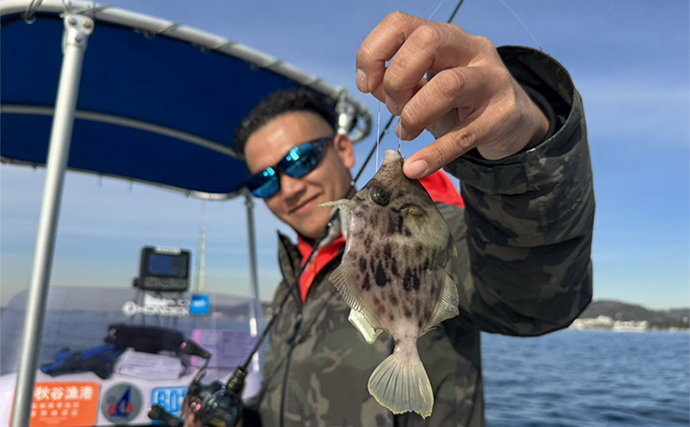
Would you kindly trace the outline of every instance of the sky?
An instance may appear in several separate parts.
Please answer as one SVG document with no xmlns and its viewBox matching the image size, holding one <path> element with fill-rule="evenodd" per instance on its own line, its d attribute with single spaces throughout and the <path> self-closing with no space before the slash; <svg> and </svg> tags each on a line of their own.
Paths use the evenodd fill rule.
<svg viewBox="0 0 690 427">
<path fill-rule="evenodd" d="M 690 157 L 689 8 L 687 0 L 644 1 L 596 0 L 557 2 L 550 0 L 465 0 L 454 22 L 470 33 L 488 37 L 496 46 L 511 44 L 539 47 L 566 66 L 584 100 L 597 201 L 593 249 L 594 299 L 614 299 L 656 309 L 690 306 L 689 161 Z M 206 290 L 246 296 L 250 294 L 244 198 L 206 203 L 177 193 L 119 180 L 72 172 L 66 176 L 51 278 L 52 286 L 100 286 L 129 288 L 137 270 L 141 247 L 149 245 L 175 246 L 193 250 L 194 277 L 198 270 L 199 230 L 203 222 L 206 230 Z M 386 122 L 389 112 L 370 96 L 357 92 L 355 84 L 355 54 L 360 43 L 385 15 L 396 10 L 444 22 L 455 7 L 456 1 L 402 0 L 353 0 L 344 2 L 259 0 L 251 1 L 112 0 L 106 4 L 174 21 L 231 39 L 281 59 L 336 86 L 344 86 L 370 109 L 375 121 Z M 5 306 L 17 292 L 29 289 L 45 170 L 4 165 L 0 167 L 0 304 Z M 255 203 L 261 298 L 269 301 L 279 280 L 276 251 L 276 230 L 291 231 L 272 216 L 260 200 Z M 403 154 L 410 154 L 433 140 L 425 133 L 415 141 L 403 144 Z M 362 162 L 374 141 L 375 132 L 356 147 L 357 162 Z M 383 139 L 381 150 L 397 146 L 397 137 Z M 374 164 L 365 169 L 361 186 L 374 174 Z"/>
</svg>

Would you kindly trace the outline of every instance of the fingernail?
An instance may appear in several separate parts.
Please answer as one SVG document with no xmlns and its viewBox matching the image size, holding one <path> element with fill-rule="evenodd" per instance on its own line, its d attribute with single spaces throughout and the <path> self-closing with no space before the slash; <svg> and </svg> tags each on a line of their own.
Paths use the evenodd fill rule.
<svg viewBox="0 0 690 427">
<path fill-rule="evenodd" d="M 407 176 L 410 178 L 417 178 L 424 175 L 428 168 L 426 161 L 422 160 L 415 161 L 409 166 Z"/>
<path fill-rule="evenodd" d="M 358 89 L 362 92 L 368 93 L 369 92 L 367 82 L 367 78 L 365 73 L 362 69 L 358 68 L 357 67 L 356 74 L 356 82 Z"/>
<path fill-rule="evenodd" d="M 408 141 L 410 140 L 409 135 L 405 129 L 404 129 L 401 124 L 399 120 L 396 126 L 396 133 L 402 141 L 403 140 Z"/>
</svg>

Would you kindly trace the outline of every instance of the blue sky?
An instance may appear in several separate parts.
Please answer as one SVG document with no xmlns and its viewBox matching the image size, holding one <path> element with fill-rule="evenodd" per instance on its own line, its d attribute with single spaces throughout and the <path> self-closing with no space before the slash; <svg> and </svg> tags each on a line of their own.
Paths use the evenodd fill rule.
<svg viewBox="0 0 690 427">
<path fill-rule="evenodd" d="M 597 209 L 593 255 L 595 274 L 595 298 L 616 299 L 655 308 L 690 306 L 689 197 L 689 56 L 688 1 L 666 0 L 662 2 L 595 0 L 573 2 L 498 0 L 466 0 L 454 22 L 470 32 L 488 37 L 497 45 L 518 44 L 542 48 L 566 66 L 584 99 L 594 171 Z M 357 93 L 354 80 L 355 54 L 360 42 L 387 13 L 398 10 L 428 18 L 440 3 L 420 0 L 327 2 L 318 0 L 286 2 L 275 0 L 240 1 L 112 0 L 108 4 L 192 26 L 242 43 L 282 59 L 335 85 L 345 86 L 369 107 L 375 118 L 380 108 L 382 123 L 390 116 L 373 98 Z M 154 244 L 184 247 L 198 253 L 198 233 L 204 202 L 139 184 L 69 172 L 66 181 L 52 276 L 53 285 L 117 286 L 127 288 L 136 274 L 140 247 Z M 0 169 L 0 301 L 4 306 L 16 292 L 28 289 L 45 171 L 4 165 Z M 212 291 L 247 295 L 249 291 L 243 199 L 224 202 L 206 202 L 207 256 L 207 288 Z M 258 201 L 256 215 L 261 290 L 263 299 L 270 299 L 278 280 L 275 229 L 287 230 Z M 455 6 L 455 1 L 443 0 L 432 19 L 445 21 Z M 431 140 L 427 134 L 403 146 L 407 154 Z M 362 162 L 373 141 L 373 136 L 357 146 L 357 159 Z M 397 145 L 397 138 L 388 137 L 382 149 Z M 373 164 L 364 174 L 364 181 L 373 174 Z"/>
</svg>

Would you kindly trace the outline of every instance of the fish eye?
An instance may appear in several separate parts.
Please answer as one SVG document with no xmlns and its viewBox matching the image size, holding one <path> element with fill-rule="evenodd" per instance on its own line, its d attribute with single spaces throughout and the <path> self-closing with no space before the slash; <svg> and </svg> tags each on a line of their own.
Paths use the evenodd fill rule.
<svg viewBox="0 0 690 427">
<path fill-rule="evenodd" d="M 385 189 L 379 188 L 373 188 L 371 191 L 371 197 L 374 202 L 382 206 L 385 206 L 389 201 L 389 197 L 388 193 Z"/>
</svg>

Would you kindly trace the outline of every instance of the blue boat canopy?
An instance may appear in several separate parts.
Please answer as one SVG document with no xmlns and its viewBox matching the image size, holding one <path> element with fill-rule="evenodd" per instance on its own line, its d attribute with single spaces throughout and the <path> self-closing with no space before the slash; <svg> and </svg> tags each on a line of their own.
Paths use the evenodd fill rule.
<svg viewBox="0 0 690 427">
<path fill-rule="evenodd" d="M 0 85 L 0 155 L 3 163 L 45 165 L 61 66 L 64 25 L 61 15 L 67 3 L 70 12 L 90 16 L 95 24 L 85 52 L 68 165 L 69 169 L 128 179 L 178 190 L 193 196 L 210 199 L 223 199 L 235 196 L 245 184 L 248 174 L 245 164 L 231 150 L 235 127 L 258 101 L 275 90 L 299 86 L 307 86 L 327 96 L 342 114 L 341 124 L 357 141 L 369 133 L 371 120 L 366 108 L 344 91 L 277 59 L 230 40 L 168 21 L 120 9 L 79 1 L 44 0 L 36 10 L 26 10 L 37 3 L 24 0 L 4 0 L 0 28 L 0 59 L 2 66 Z"/>
</svg>

